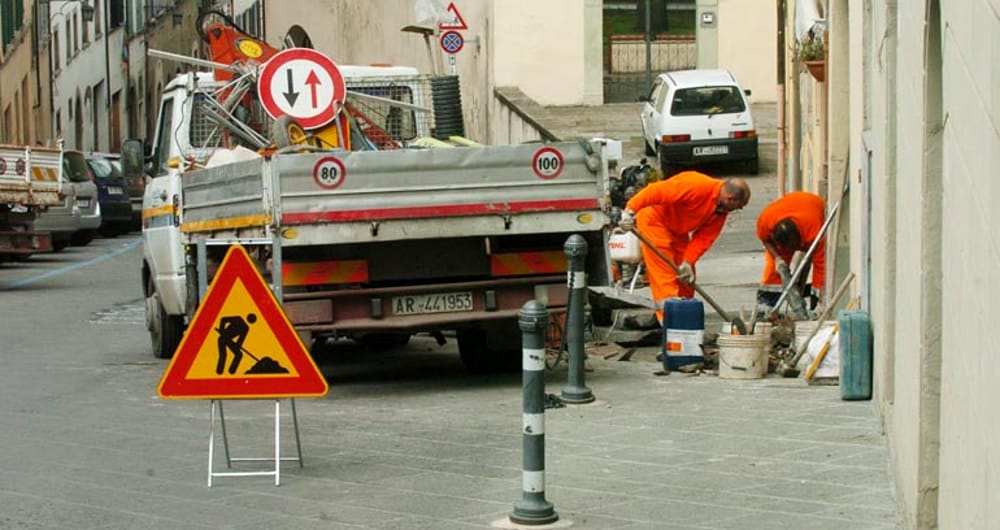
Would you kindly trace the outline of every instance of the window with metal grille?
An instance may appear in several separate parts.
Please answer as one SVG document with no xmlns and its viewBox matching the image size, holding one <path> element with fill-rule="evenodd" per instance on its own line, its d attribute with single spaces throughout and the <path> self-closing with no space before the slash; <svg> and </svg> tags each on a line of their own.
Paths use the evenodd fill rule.
<svg viewBox="0 0 1000 530">
<path fill-rule="evenodd" d="M 2 28 L 2 42 L 4 51 L 11 43 L 14 39 L 15 35 L 23 26 L 24 13 L 23 0 L 0 0 L 0 28 Z"/>
</svg>

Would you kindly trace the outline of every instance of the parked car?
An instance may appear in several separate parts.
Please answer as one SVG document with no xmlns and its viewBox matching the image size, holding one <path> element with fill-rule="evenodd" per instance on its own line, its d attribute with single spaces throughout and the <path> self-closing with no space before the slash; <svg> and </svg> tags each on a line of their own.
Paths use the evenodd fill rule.
<svg viewBox="0 0 1000 530">
<path fill-rule="evenodd" d="M 80 229 L 80 211 L 77 204 L 76 194 L 73 184 L 69 179 L 70 169 L 68 160 L 64 158 L 60 181 L 59 196 L 62 202 L 55 206 L 51 206 L 40 213 L 33 223 L 31 230 L 51 233 L 53 251 L 58 252 L 70 245 L 72 238 Z"/>
<path fill-rule="evenodd" d="M 126 193 L 130 199 L 131 207 L 131 214 L 130 229 L 140 230 L 142 225 L 142 202 L 146 184 L 146 178 L 144 174 L 140 175 L 125 175 L 122 167 L 120 159 L 112 158 L 111 163 L 119 173 L 122 173 L 125 180 Z"/>
<path fill-rule="evenodd" d="M 645 101 L 640 118 L 643 132 L 646 155 L 657 155 L 664 176 L 668 177 L 684 167 L 706 163 L 735 161 L 744 163 L 748 173 L 755 174 L 759 171 L 758 141 L 755 126 L 747 98 L 748 94 L 729 70 L 710 70 L 700 69 L 664 73 L 657 76 Z"/>
<path fill-rule="evenodd" d="M 115 167 L 109 159 L 101 155 L 93 154 L 86 159 L 93 175 L 97 189 L 101 215 L 100 234 L 106 237 L 113 237 L 129 231 L 132 219 L 132 204 L 126 192 L 125 180 L 119 169 Z"/>
<path fill-rule="evenodd" d="M 67 150 L 64 154 L 66 173 L 75 193 L 76 201 L 80 216 L 80 227 L 72 236 L 71 243 L 77 246 L 83 246 L 88 244 L 92 241 L 101 225 L 101 212 L 97 188 L 85 154 L 79 151 Z"/>
</svg>

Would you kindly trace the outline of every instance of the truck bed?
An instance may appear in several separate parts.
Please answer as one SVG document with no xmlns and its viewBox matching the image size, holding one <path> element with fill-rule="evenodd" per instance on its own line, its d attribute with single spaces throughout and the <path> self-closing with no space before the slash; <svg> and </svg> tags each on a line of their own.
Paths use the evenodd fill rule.
<svg viewBox="0 0 1000 530">
<path fill-rule="evenodd" d="M 270 227 L 282 230 L 282 245 L 291 247 L 335 243 L 403 240 L 427 238 L 483 236 L 600 230 L 606 221 L 603 211 L 607 189 L 607 175 L 588 170 L 587 157 L 599 157 L 591 166 L 600 168 L 600 150 L 583 143 L 571 142 L 547 145 L 535 144 L 490 147 L 364 152 L 334 152 L 275 155 L 188 172 L 184 175 L 181 230 L 189 235 L 222 238 L 268 237 Z M 541 148 L 553 150 L 563 157 L 561 169 L 553 176 L 533 170 L 533 160 Z M 554 154 L 547 150 L 549 172 Z"/>
<path fill-rule="evenodd" d="M 0 203 L 40 206 L 52 206 L 61 203 L 58 195 L 61 164 L 61 150 L 53 148 L 0 145 Z"/>
</svg>

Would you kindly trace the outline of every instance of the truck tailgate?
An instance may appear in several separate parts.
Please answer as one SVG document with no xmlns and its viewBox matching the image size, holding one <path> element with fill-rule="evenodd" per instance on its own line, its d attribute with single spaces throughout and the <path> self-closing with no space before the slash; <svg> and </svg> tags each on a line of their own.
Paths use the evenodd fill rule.
<svg viewBox="0 0 1000 530">
<path fill-rule="evenodd" d="M 58 205 L 61 201 L 58 196 L 62 158 L 60 149 L 14 146 L 0 146 L 0 202 L 46 206 Z"/>
</svg>

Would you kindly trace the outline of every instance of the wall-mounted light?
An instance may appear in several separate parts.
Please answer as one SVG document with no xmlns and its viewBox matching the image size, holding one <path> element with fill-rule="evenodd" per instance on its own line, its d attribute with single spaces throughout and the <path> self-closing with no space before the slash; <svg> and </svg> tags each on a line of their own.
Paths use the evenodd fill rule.
<svg viewBox="0 0 1000 530">
<path fill-rule="evenodd" d="M 81 11 L 82 17 L 85 22 L 93 22 L 95 15 L 95 7 L 90 4 L 89 0 L 81 0 Z"/>
</svg>

